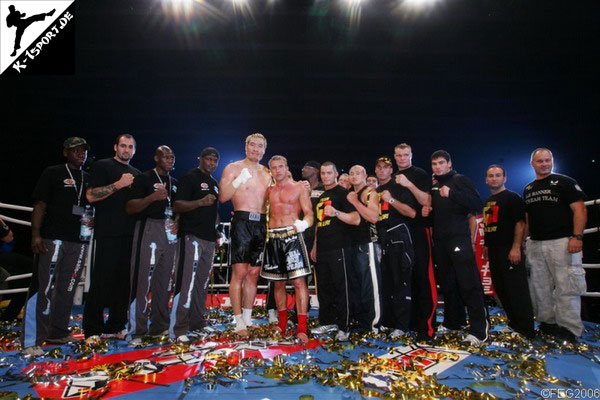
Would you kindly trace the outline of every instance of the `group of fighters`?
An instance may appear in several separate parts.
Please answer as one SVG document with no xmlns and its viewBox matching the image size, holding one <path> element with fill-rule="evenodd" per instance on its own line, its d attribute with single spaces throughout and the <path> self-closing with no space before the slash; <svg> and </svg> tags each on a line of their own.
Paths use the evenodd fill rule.
<svg viewBox="0 0 600 400">
<path fill-rule="evenodd" d="M 180 343 L 190 343 L 190 334 L 206 328 L 205 303 L 218 234 L 218 202 L 232 201 L 234 210 L 230 228 L 231 277 L 229 291 L 235 321 L 234 332 L 247 338 L 259 275 L 272 282 L 276 313 L 270 311 L 270 321 L 277 321 L 276 330 L 288 331 L 286 282 L 293 284 L 297 319 L 295 336 L 302 342 L 308 341 L 307 320 L 309 293 L 306 281 L 314 265 L 320 324 L 311 331 L 316 335 L 334 332 L 336 340 L 347 340 L 351 329 L 368 330 L 387 329 L 393 340 L 414 330 L 418 340 L 431 340 L 436 332 L 437 278 L 444 296 L 444 319 L 437 331 L 465 330 L 464 341 L 476 346 L 488 339 L 489 324 L 482 286 L 474 255 L 475 219 L 483 204 L 472 181 L 453 170 L 450 155 L 441 149 L 431 155 L 432 176 L 412 165 L 412 148 L 405 143 L 395 147 L 396 174 L 390 157 L 379 157 L 375 163 L 375 178 L 369 181 L 365 167 L 356 164 L 349 171 L 350 189 L 338 185 L 338 170 L 333 162 L 308 161 L 302 170 L 302 182 L 292 179 L 285 156 L 272 156 L 267 167 L 260 164 L 268 143 L 260 132 L 248 136 L 245 143 L 246 158 L 227 165 L 218 184 L 212 176 L 219 162 L 219 151 L 210 147 L 201 151 L 198 166 L 177 179 L 170 175 L 176 158 L 168 146 L 157 147 L 154 157 L 157 167 L 143 173 L 129 164 L 136 150 L 136 139 L 126 133 L 117 137 L 114 157 L 94 162 L 88 174 L 82 169 L 90 145 L 82 138 L 70 137 L 64 143 L 65 164 L 49 167 L 43 173 L 33 193 L 32 248 L 37 257 L 23 322 L 23 346 L 26 354 L 41 355 L 43 342 L 64 344 L 75 340 L 67 330 L 73 298 L 90 246 L 79 234 L 86 205 L 94 205 L 96 214 L 90 289 L 84 305 L 83 328 L 87 340 L 116 337 L 140 346 L 144 335 L 166 335 Z M 571 339 L 581 335 L 580 296 L 585 290 L 585 274 L 581 265 L 582 236 L 586 221 L 585 195 L 573 179 L 552 172 L 552 153 L 547 149 L 536 149 L 530 159 L 537 178 L 524 189 L 524 200 L 505 188 L 505 168 L 493 164 L 486 170 L 486 181 L 492 193 L 483 210 L 485 229 L 485 256 L 489 256 L 493 282 L 509 320 L 506 330 L 528 336 L 534 335 L 534 311 L 543 332 Z M 531 235 L 526 247 L 527 258 L 521 253 L 528 229 Z M 528 280 L 524 259 L 532 273 Z"/>
</svg>

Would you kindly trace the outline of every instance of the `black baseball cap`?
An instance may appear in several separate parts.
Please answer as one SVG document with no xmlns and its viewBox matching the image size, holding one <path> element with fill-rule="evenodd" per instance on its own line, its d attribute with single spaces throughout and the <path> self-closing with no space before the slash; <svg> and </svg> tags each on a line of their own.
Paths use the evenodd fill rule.
<svg viewBox="0 0 600 400">
<path fill-rule="evenodd" d="M 312 160 L 307 162 L 306 163 L 304 166 L 306 166 L 311 167 L 316 169 L 320 169 L 321 164 L 316 161 Z"/>
<path fill-rule="evenodd" d="M 218 158 L 220 158 L 220 156 L 218 152 L 215 148 L 211 147 L 208 147 L 203 149 L 200 155 L 200 157 L 209 156 L 214 156 Z"/>
</svg>

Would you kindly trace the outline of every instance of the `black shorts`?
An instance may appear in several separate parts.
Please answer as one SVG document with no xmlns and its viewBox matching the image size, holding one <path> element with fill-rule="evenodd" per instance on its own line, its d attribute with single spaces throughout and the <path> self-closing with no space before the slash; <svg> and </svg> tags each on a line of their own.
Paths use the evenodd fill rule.
<svg viewBox="0 0 600 400">
<path fill-rule="evenodd" d="M 261 277 L 270 280 L 283 280 L 299 278 L 311 274 L 311 269 L 308 257 L 308 253 L 301 233 L 296 233 L 294 227 L 289 227 L 277 228 L 268 230 L 268 236 L 261 273 Z"/>
<path fill-rule="evenodd" d="M 266 214 L 251 213 L 244 211 L 235 211 L 232 220 L 230 235 L 231 239 L 231 244 L 230 248 L 231 254 L 231 264 L 243 263 L 255 266 L 261 266 L 266 237 Z"/>
</svg>

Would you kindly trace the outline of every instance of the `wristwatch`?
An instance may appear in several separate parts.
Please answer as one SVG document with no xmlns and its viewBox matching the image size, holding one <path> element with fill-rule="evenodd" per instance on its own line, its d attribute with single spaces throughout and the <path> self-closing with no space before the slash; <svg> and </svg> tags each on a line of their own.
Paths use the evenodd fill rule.
<svg viewBox="0 0 600 400">
<path fill-rule="evenodd" d="M 583 235 L 581 234 L 575 234 L 570 237 L 580 241 L 583 241 Z"/>
<path fill-rule="evenodd" d="M 339 217 L 340 213 L 339 211 L 335 211 L 334 215 L 336 216 L 334 217 Z"/>
<path fill-rule="evenodd" d="M 393 199 L 392 197 L 389 201 L 389 204 L 393 204 L 395 201 L 394 197 Z"/>
</svg>

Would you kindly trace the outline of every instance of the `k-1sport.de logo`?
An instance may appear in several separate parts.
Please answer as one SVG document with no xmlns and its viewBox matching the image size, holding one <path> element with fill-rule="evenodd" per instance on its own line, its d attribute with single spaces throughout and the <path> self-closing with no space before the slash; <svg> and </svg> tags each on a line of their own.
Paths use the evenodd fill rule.
<svg viewBox="0 0 600 400">
<path fill-rule="evenodd" d="M 0 73 L 4 75 L 65 75 L 74 73 L 74 30 L 75 13 L 73 0 L 0 0 Z"/>
</svg>

